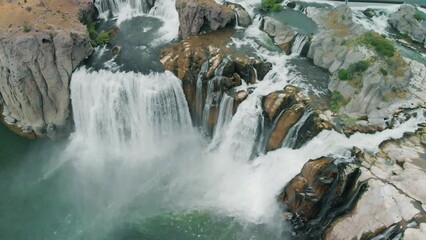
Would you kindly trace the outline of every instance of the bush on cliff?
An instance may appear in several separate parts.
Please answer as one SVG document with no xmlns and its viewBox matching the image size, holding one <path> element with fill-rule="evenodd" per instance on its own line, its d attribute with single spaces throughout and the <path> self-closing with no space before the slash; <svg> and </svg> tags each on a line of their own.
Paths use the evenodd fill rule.
<svg viewBox="0 0 426 240">
<path fill-rule="evenodd" d="M 265 12 L 276 12 L 281 10 L 282 9 L 282 5 L 283 0 L 262 0 L 260 5 L 260 9 Z"/>
<path fill-rule="evenodd" d="M 343 95 L 339 92 L 338 91 L 334 91 L 331 96 L 330 109 L 334 112 L 338 112 L 341 107 L 345 106 L 349 103 L 351 99 L 345 99 Z"/>
<path fill-rule="evenodd" d="M 381 35 L 375 32 L 367 32 L 359 37 L 357 42 L 360 44 L 368 46 L 373 47 L 379 56 L 384 57 L 391 57 L 393 56 L 395 52 L 395 48 L 392 42 L 388 40 Z"/>
<path fill-rule="evenodd" d="M 414 15 L 413 17 L 418 21 L 421 22 L 425 20 L 426 19 L 425 14 L 419 11 L 417 11 Z"/>
</svg>

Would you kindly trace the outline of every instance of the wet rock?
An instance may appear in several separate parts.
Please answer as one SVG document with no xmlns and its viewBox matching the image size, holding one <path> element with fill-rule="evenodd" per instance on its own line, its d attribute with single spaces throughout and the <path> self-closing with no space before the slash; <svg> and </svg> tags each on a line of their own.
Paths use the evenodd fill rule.
<svg viewBox="0 0 426 240">
<path fill-rule="evenodd" d="M 289 25 L 285 24 L 282 23 L 275 19 L 271 17 L 266 17 L 263 19 L 263 23 L 261 29 L 261 30 L 268 34 L 268 35 L 274 39 L 276 45 L 286 52 L 286 54 L 290 54 L 291 52 L 291 46 L 294 41 L 297 34 Z"/>
<path fill-rule="evenodd" d="M 179 35 L 184 38 L 191 35 L 196 35 L 201 32 L 207 32 L 214 31 L 220 28 L 222 28 L 232 23 L 235 19 L 235 14 L 233 10 L 229 7 L 217 3 L 213 0 L 176 0 L 176 8 L 178 12 L 180 24 L 179 29 Z"/>
<path fill-rule="evenodd" d="M 303 167 L 300 173 L 291 180 L 285 188 L 283 192 L 280 196 L 280 201 L 285 205 L 287 209 L 305 222 L 314 221 L 317 226 L 321 230 L 322 221 L 327 219 L 326 215 L 338 209 L 339 205 L 343 204 L 342 200 L 348 197 L 350 191 L 347 191 L 353 188 L 355 182 L 354 180 L 358 177 L 357 168 L 347 164 L 335 165 L 333 158 L 323 157 L 318 159 L 308 161 Z"/>
<path fill-rule="evenodd" d="M 263 107 L 267 120 L 267 122 L 270 127 L 270 133 L 267 139 L 266 150 L 269 151 L 280 148 L 287 136 L 291 128 L 297 124 L 301 124 L 299 131 L 296 136 L 288 136 L 291 137 L 297 137 L 297 145 L 293 147 L 299 146 L 319 133 L 323 129 L 331 129 L 331 124 L 327 120 L 321 119 L 316 111 L 312 111 L 312 105 L 309 98 L 304 94 L 303 94 L 299 88 L 291 85 L 287 85 L 284 90 L 271 93 L 264 98 L 263 103 Z M 298 123 L 304 114 L 308 114 L 308 108 L 313 113 L 306 117 L 305 122 Z"/>
<path fill-rule="evenodd" d="M 255 78 L 262 80 L 267 71 L 271 68 L 271 64 L 265 62 L 257 56 L 241 53 L 227 47 L 227 44 L 234 32 L 234 29 L 227 28 L 203 35 L 191 36 L 163 50 L 160 57 L 160 61 L 166 69 L 174 73 L 178 78 L 182 80 L 184 92 L 186 97 L 193 120 L 199 119 L 202 114 L 203 109 L 196 109 L 197 82 L 201 81 L 202 85 L 201 102 L 201 106 L 204 106 L 207 95 L 207 87 L 211 81 L 214 86 L 213 93 L 219 96 L 224 92 L 228 92 L 238 103 L 246 98 L 244 96 L 236 100 L 237 94 L 230 93 L 233 88 L 241 85 L 244 80 L 247 84 L 255 82 L 253 72 L 260 72 Z M 219 104 L 214 101 L 213 104 Z"/>
<path fill-rule="evenodd" d="M 418 42 L 422 44 L 426 47 L 426 28 L 414 17 L 417 11 L 415 5 L 403 4 L 397 11 L 391 14 L 388 20 L 389 24 L 400 32 L 404 34 L 408 34 L 412 39 L 414 41 Z"/>
<path fill-rule="evenodd" d="M 371 18 L 375 16 L 376 16 L 376 11 L 375 13 L 374 9 L 368 8 L 367 9 L 363 11 L 364 15 L 369 18 Z"/>
<path fill-rule="evenodd" d="M 229 2 L 225 2 L 224 5 L 227 6 L 233 10 L 236 14 L 238 16 L 236 20 L 237 20 L 237 22 L 238 26 L 245 27 L 247 27 L 252 24 L 252 20 L 249 14 L 241 5 L 234 3 Z"/>
</svg>

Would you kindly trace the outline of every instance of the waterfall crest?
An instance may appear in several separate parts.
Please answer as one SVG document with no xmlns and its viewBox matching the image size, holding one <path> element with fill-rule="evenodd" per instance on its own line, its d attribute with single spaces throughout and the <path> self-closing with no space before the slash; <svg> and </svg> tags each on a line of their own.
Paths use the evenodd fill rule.
<svg viewBox="0 0 426 240">
<path fill-rule="evenodd" d="M 146 75 L 131 72 L 127 73 L 119 72 L 115 73 L 105 70 L 97 72 L 92 72 L 82 67 L 74 73 L 71 83 L 71 96 L 76 130 L 76 134 L 90 141 L 120 149 L 144 148 L 148 149 L 172 138 L 174 135 L 189 131 L 192 127 L 189 111 L 181 85 L 181 81 L 170 72 L 160 73 L 153 73 Z"/>
<path fill-rule="evenodd" d="M 300 56 L 299 55 L 302 53 L 304 47 L 308 41 L 308 37 L 305 35 L 301 34 L 297 34 L 297 35 L 292 46 L 291 53 L 291 54 Z"/>
</svg>

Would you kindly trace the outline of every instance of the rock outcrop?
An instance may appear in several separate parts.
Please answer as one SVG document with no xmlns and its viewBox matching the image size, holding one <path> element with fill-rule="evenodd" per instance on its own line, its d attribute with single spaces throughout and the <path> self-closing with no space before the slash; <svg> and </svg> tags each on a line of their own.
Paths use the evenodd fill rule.
<svg viewBox="0 0 426 240">
<path fill-rule="evenodd" d="M 179 29 L 179 35 L 184 38 L 191 35 L 195 35 L 201 32 L 208 32 L 213 31 L 226 26 L 232 23 L 236 24 L 235 23 L 235 13 L 231 8 L 224 5 L 220 5 L 213 0 L 176 0 L 176 8 L 178 12 L 180 24 Z"/>
<path fill-rule="evenodd" d="M 192 118 L 195 124 L 199 125 L 204 111 L 204 107 L 206 103 L 206 99 L 210 97 L 211 102 L 209 111 L 211 115 L 208 128 L 211 130 L 217 120 L 215 114 L 219 99 L 224 92 L 234 98 L 236 104 L 244 100 L 248 93 L 243 90 L 238 92 L 233 90 L 233 88 L 241 85 L 243 81 L 249 85 L 263 79 L 272 66 L 255 55 L 249 55 L 239 52 L 234 49 L 227 47 L 234 30 L 230 28 L 225 28 L 208 34 L 188 37 L 180 42 L 164 49 L 161 54 L 160 60 L 164 67 L 175 74 L 178 78 L 182 80 L 184 92 L 187 99 Z M 201 85 L 197 91 L 197 84 Z"/>
<path fill-rule="evenodd" d="M 426 29 L 419 20 L 415 18 L 417 11 L 416 7 L 412 5 L 407 4 L 403 4 L 397 11 L 391 14 L 388 20 L 389 24 L 398 31 L 403 34 L 408 34 L 413 41 L 420 43 L 426 48 Z"/>
<path fill-rule="evenodd" d="M 297 34 L 289 25 L 285 24 L 282 23 L 275 19 L 271 17 L 266 17 L 262 20 L 261 29 L 261 30 L 268 34 L 270 37 L 274 39 L 275 44 L 283 50 L 286 54 L 290 54 L 291 52 L 291 47 L 294 42 L 295 38 Z"/>
<path fill-rule="evenodd" d="M 312 39 L 308 55 L 316 65 L 328 70 L 332 74 L 332 78 L 328 86 L 329 90 L 335 94 L 333 104 L 338 107 L 337 111 L 353 119 L 364 118 L 368 119 L 366 125 L 376 125 L 380 127 L 386 127 L 385 118 L 391 115 L 400 108 L 412 108 L 424 105 L 424 96 L 415 88 L 425 89 L 417 83 L 425 80 L 416 80 L 416 72 L 421 72 L 423 67 L 411 64 L 409 60 L 403 58 L 390 41 L 377 33 L 367 31 L 353 20 L 351 9 L 343 5 L 333 9 L 327 9 L 307 8 L 308 15 L 318 24 L 320 31 Z"/>
<path fill-rule="evenodd" d="M 280 196 L 280 200 L 291 213 L 290 219 L 294 224 L 294 230 L 300 237 L 330 239 L 370 239 L 379 236 L 385 239 L 392 239 L 397 236 L 404 236 L 404 239 L 414 239 L 418 236 L 424 237 L 424 228 L 426 213 L 426 190 L 423 186 L 426 182 L 426 163 L 424 157 L 426 150 L 426 136 L 425 127 L 423 123 L 415 133 L 406 135 L 400 139 L 386 141 L 379 145 L 379 152 L 373 153 L 355 148 L 353 152 L 354 162 L 341 161 L 337 163 L 335 159 L 325 157 L 307 162 L 300 173 L 287 185 Z"/>
<path fill-rule="evenodd" d="M 263 103 L 263 108 L 265 112 L 266 123 L 270 130 L 266 137 L 266 152 L 280 148 L 283 144 L 287 147 L 294 148 L 298 148 L 307 141 L 317 135 L 322 129 L 331 129 L 331 123 L 326 119 L 319 118 L 319 111 L 314 110 L 309 98 L 298 88 L 288 84 L 283 90 L 271 93 L 264 98 Z"/>
<path fill-rule="evenodd" d="M 59 4 L 54 1 L 44 1 L 44 6 L 31 1 L 27 1 L 28 9 L 34 9 L 22 15 L 21 30 L 14 27 L 1 32 L 0 39 L 0 102 L 3 106 L 3 114 L 6 122 L 17 126 L 27 133 L 34 133 L 38 136 L 46 136 L 55 138 L 67 135 L 71 129 L 72 125 L 70 106 L 69 82 L 73 71 L 83 60 L 91 54 L 92 48 L 86 28 L 78 20 L 80 12 L 80 7 L 91 8 L 93 4 L 89 1 L 77 1 L 69 0 Z M 51 15 L 51 11 L 46 10 L 57 7 L 58 12 L 66 10 L 61 17 Z M 13 9 L 17 3 L 7 3 L 7 7 Z M 91 9 L 82 9 L 87 13 Z M 66 23 L 67 18 L 73 19 Z"/>
<path fill-rule="evenodd" d="M 241 27 L 247 27 L 252 24 L 252 20 L 249 14 L 241 5 L 234 3 L 229 2 L 225 2 L 224 5 L 227 6 L 234 11 L 237 17 L 236 20 L 237 25 Z"/>
</svg>

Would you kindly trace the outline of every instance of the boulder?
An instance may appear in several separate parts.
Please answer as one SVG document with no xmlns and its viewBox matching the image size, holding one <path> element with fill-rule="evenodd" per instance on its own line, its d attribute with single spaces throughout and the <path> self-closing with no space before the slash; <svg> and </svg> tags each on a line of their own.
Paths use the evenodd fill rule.
<svg viewBox="0 0 426 240">
<path fill-rule="evenodd" d="M 239 4 L 229 2 L 225 2 L 224 5 L 227 6 L 233 10 L 237 16 L 236 22 L 237 20 L 237 25 L 243 27 L 247 27 L 252 24 L 252 20 L 248 12 Z"/>
<path fill-rule="evenodd" d="M 184 38 L 191 35 L 196 35 L 202 32 L 208 32 L 213 31 L 226 26 L 234 22 L 235 22 L 235 13 L 231 8 L 224 5 L 220 5 L 213 0 L 176 0 L 176 8 L 178 12 L 180 24 L 179 29 L 179 35 Z"/>
<path fill-rule="evenodd" d="M 403 4 L 397 11 L 391 14 L 388 20 L 389 24 L 394 28 L 400 32 L 400 33 L 407 34 L 413 39 L 411 40 L 421 43 L 426 49 L 426 29 L 415 17 L 417 10 L 414 5 L 407 4 Z"/>
<path fill-rule="evenodd" d="M 282 23 L 275 19 L 271 17 L 264 17 L 262 24 L 261 30 L 268 34 L 268 35 L 274 39 L 276 45 L 286 52 L 286 54 L 290 54 L 291 52 L 291 47 L 294 41 L 297 34 L 289 25 L 285 24 Z"/>
</svg>

